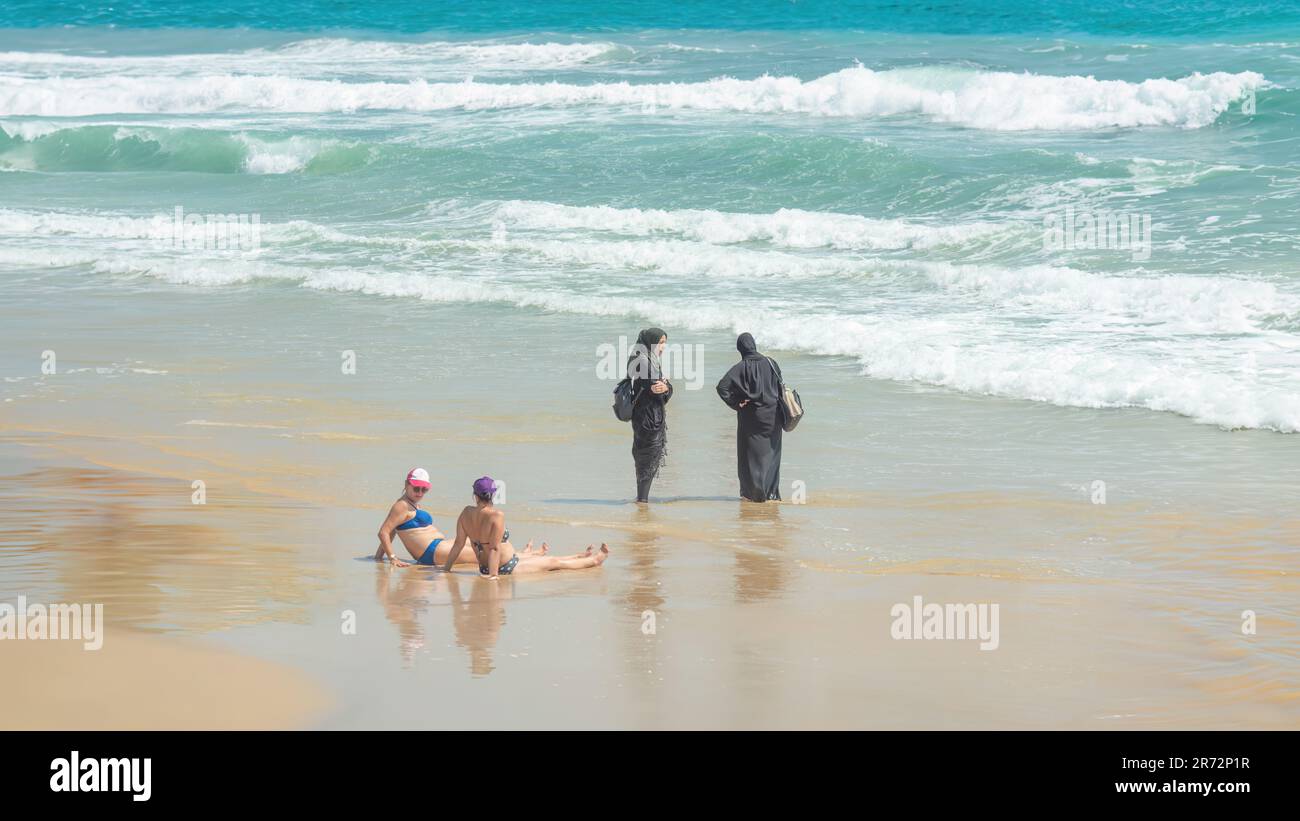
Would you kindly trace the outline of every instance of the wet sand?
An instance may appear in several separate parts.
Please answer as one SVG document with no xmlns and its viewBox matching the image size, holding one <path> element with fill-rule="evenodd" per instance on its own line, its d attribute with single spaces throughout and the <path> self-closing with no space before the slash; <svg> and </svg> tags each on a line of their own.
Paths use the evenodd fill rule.
<svg viewBox="0 0 1300 821">
<path fill-rule="evenodd" d="M 670 457 L 646 510 L 633 506 L 629 434 L 608 412 L 608 386 L 592 378 L 595 344 L 619 329 L 614 321 L 573 334 L 567 317 L 497 313 L 496 348 L 475 352 L 462 332 L 465 309 L 429 307 L 428 346 L 387 357 L 383 311 L 363 299 L 346 304 L 353 321 L 330 324 L 310 310 L 319 295 L 291 295 L 282 324 L 302 332 L 276 342 L 235 290 L 217 300 L 180 291 L 148 330 L 118 323 L 109 338 L 62 339 L 63 357 L 95 370 L 8 383 L 0 431 L 0 601 L 102 601 L 113 629 L 218 647 L 246 661 L 233 678 L 284 693 L 262 662 L 314 683 L 332 706 L 284 712 L 274 719 L 330 728 L 674 727 L 783 728 L 1300 728 L 1298 596 L 1300 521 L 1285 504 L 1296 473 L 1294 436 L 1225 432 L 1160 413 L 1069 409 L 928 391 L 862 379 L 838 361 L 781 357 L 816 410 L 787 441 L 782 505 L 757 506 L 736 501 L 731 421 L 708 387 L 732 358 L 721 336 L 700 335 L 710 359 L 699 391 L 681 390 L 670 410 Z M 430 468 L 435 485 L 426 506 L 447 531 L 479 474 L 507 480 L 506 514 L 517 543 L 546 539 L 559 554 L 608 541 L 615 552 L 602 569 L 488 581 L 372 562 L 375 529 L 412 465 Z M 893 640 L 891 608 L 918 596 L 927 602 L 999 604 L 1000 646 L 984 652 L 971 640 Z M 267 712 L 230 700 L 233 715 L 105 708 L 114 726 L 262 726 Z M 188 656 L 146 664 L 125 656 L 117 675 L 182 676 Z M 197 329 L 243 340 L 170 351 L 157 340 Z M 27 658 L 34 682 L 62 675 L 64 660 Z M 358 376 L 338 375 L 340 349 L 361 351 Z M 545 370 L 528 364 L 541 339 L 552 345 Z M 478 385 L 466 386 L 456 364 L 474 361 Z M 103 727 L 91 713 L 67 713 L 71 723 Z M 1243 610 L 1257 613 L 1256 633 L 1241 632 Z M 1095 480 L 1105 480 L 1108 499 L 1094 504 Z M 198 305 L 212 322 L 184 325 Z M 194 504 L 194 481 L 203 481 L 204 504 Z M 795 504 L 793 482 L 803 482 L 807 497 Z"/>
<path fill-rule="evenodd" d="M 510 516 L 518 540 L 547 538 L 561 552 L 602 537 L 616 552 L 603 569 L 483 582 L 470 572 L 443 574 L 428 568 L 397 569 L 369 560 L 365 534 L 383 512 L 376 508 L 333 509 L 246 497 L 201 535 L 173 523 L 185 510 L 166 501 L 176 488 L 156 478 L 84 466 L 69 510 L 91 509 L 107 495 L 120 507 L 100 529 L 105 539 L 87 550 L 71 549 L 37 523 L 53 513 L 32 500 L 21 506 L 32 545 L 25 561 L 6 549 L 6 566 L 28 566 L 26 594 L 66 600 L 104 600 L 114 629 L 100 656 L 65 642 L 2 642 L 0 651 L 27 672 L 0 725 L 64 727 L 235 727 L 285 726 L 414 728 L 571 727 L 701 728 L 1294 727 L 1297 713 L 1296 691 L 1285 683 L 1295 659 L 1256 653 L 1248 637 L 1234 637 L 1235 611 L 1223 607 L 1218 642 L 1157 602 L 1141 582 L 1060 573 L 1050 562 L 938 559 L 894 563 L 847 551 L 829 553 L 801 544 L 795 507 L 686 500 L 604 513 L 600 522 L 561 522 L 549 517 Z M 890 638 L 891 608 L 918 595 L 936 602 L 999 602 L 1000 646 L 990 653 L 971 641 L 901 641 Z M 257 534 L 271 522 L 321 547 L 295 557 L 273 545 L 236 541 L 238 533 Z M 53 494 L 69 470 L 33 466 L 19 485 Z M 682 521 L 697 516 L 706 508 L 728 540 L 706 540 Z M 123 625 L 158 633 L 205 637 L 202 649 L 162 644 Z M 1007 513 L 985 498 L 964 526 L 989 527 Z M 200 555 L 171 553 L 165 533 L 192 535 Z M 1265 616 L 1260 632 L 1292 631 L 1295 625 Z M 881 521 L 888 519 L 887 498 L 870 500 Z M 131 699 L 145 685 L 149 691 L 184 695 Z M 8 501 L 21 494 L 12 482 L 3 489 Z M 1038 511 L 1059 521 L 1061 510 Z"/>
</svg>

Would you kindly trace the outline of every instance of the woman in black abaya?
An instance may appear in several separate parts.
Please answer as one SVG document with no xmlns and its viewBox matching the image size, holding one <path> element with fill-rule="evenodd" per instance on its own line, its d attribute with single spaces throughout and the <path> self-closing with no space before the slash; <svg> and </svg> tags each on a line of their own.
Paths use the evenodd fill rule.
<svg viewBox="0 0 1300 821">
<path fill-rule="evenodd" d="M 637 502 L 648 502 L 651 485 L 666 455 L 666 404 L 672 396 L 672 384 L 664 377 L 660 358 L 666 341 L 666 333 L 657 327 L 642 330 L 627 364 L 627 374 L 632 380 L 634 404 L 631 422 L 634 436 L 632 451 L 634 458 L 637 486 Z"/>
<path fill-rule="evenodd" d="M 753 337 L 747 332 L 737 338 L 737 348 L 743 358 L 727 372 L 717 385 L 718 396 L 737 413 L 737 459 L 741 496 L 752 501 L 780 500 L 779 479 L 783 431 L 780 398 L 780 371 L 770 359 L 757 352 Z"/>
</svg>

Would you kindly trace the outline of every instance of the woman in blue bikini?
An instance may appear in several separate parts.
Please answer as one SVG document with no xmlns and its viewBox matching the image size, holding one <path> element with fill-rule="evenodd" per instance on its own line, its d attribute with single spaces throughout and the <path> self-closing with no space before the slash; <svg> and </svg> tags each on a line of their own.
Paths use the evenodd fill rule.
<svg viewBox="0 0 1300 821">
<path fill-rule="evenodd" d="M 408 472 L 403 494 L 392 506 L 378 533 L 379 545 L 374 557 L 378 561 L 386 557 L 398 568 L 410 565 L 393 554 L 392 537 L 396 534 L 415 562 L 424 565 L 445 565 L 450 554 L 451 541 L 433 524 L 432 516 L 418 506 L 431 486 L 428 472 L 420 467 Z M 462 564 L 476 563 L 476 557 L 467 554 L 462 560 Z"/>
<path fill-rule="evenodd" d="M 392 537 L 396 534 L 417 564 L 436 565 L 448 571 L 455 564 L 477 564 L 481 574 L 492 579 L 512 573 L 593 567 L 601 565 L 610 552 L 604 544 L 597 552 L 592 545 L 585 553 L 562 557 L 546 556 L 549 548 L 545 543 L 539 552 L 534 553 L 531 540 L 521 552 L 515 550 L 504 527 L 504 514 L 491 503 L 497 484 L 487 476 L 476 481 L 473 488 L 476 505 L 465 509 L 458 518 L 455 545 L 433 524 L 432 515 L 417 506 L 430 487 L 429 475 L 423 468 L 416 468 L 408 473 L 402 497 L 393 504 L 378 534 L 380 544 L 374 556 L 377 561 L 387 557 L 396 568 L 410 565 L 393 554 Z M 467 542 L 473 545 L 473 552 L 464 551 Z"/>
</svg>

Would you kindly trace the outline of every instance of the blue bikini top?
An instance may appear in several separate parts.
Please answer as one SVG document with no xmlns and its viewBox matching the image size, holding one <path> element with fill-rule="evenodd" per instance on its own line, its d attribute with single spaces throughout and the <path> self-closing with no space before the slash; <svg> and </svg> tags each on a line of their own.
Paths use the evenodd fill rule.
<svg viewBox="0 0 1300 821">
<path fill-rule="evenodd" d="M 396 530 L 405 530 L 431 526 L 433 522 L 431 514 L 422 509 L 417 509 L 414 517 L 401 525 L 397 526 Z"/>
</svg>

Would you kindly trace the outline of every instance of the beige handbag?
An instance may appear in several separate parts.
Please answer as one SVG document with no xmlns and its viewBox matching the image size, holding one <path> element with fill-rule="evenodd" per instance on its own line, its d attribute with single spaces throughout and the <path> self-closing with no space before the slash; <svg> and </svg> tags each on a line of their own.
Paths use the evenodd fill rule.
<svg viewBox="0 0 1300 821">
<path fill-rule="evenodd" d="M 799 395 L 796 389 L 785 384 L 771 359 L 767 359 L 778 381 L 779 399 L 783 417 L 782 426 L 786 432 L 794 431 L 804 415 L 804 409 Z"/>
</svg>

